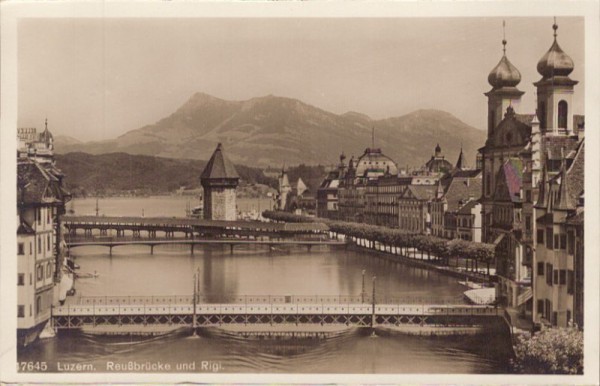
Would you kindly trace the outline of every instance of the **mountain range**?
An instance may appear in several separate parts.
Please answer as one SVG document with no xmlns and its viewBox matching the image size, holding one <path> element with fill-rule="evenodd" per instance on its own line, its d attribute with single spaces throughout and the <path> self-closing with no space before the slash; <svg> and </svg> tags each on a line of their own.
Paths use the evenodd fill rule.
<svg viewBox="0 0 600 386">
<path fill-rule="evenodd" d="M 197 159 L 207 160 L 219 141 L 223 144 L 227 155 L 234 163 L 259 167 L 303 164 L 314 165 L 318 164 L 327 165 L 337 163 L 340 154 L 360 156 L 367 147 L 371 147 L 374 136 L 374 145 L 397 162 L 399 166 L 421 167 L 429 158 L 438 142 L 442 148 L 442 152 L 450 162 L 455 163 L 462 145 L 467 157 L 467 163 L 474 166 L 476 150 L 484 144 L 486 135 L 484 131 L 471 127 L 449 113 L 437 110 L 420 110 L 398 117 L 376 120 L 357 112 L 337 114 L 323 110 L 294 99 L 269 95 L 242 101 L 229 101 L 202 93 L 196 93 L 175 112 L 153 124 L 130 131 L 112 140 L 82 143 L 73 138 L 56 136 L 55 147 L 58 154 L 77 151 L 95 154 L 118 152 L 174 158 Z"/>
</svg>

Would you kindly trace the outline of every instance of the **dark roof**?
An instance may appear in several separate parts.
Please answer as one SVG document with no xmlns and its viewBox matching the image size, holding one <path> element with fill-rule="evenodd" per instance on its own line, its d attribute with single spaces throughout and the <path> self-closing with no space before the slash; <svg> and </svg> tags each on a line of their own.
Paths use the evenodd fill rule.
<svg viewBox="0 0 600 386">
<path fill-rule="evenodd" d="M 19 225 L 19 226 L 17 230 L 17 234 L 20 235 L 31 234 L 35 234 L 35 232 L 31 226 L 25 222 L 22 218 Z"/>
<path fill-rule="evenodd" d="M 501 167 L 498 174 L 498 180 L 496 190 L 493 196 L 497 199 L 509 199 L 513 202 L 521 202 L 520 193 L 523 180 L 523 164 L 520 158 L 509 158 Z"/>
<path fill-rule="evenodd" d="M 460 203 L 470 199 L 479 199 L 482 192 L 482 181 L 481 177 L 477 178 L 451 177 L 442 182 L 446 187 L 444 197 L 448 206 L 447 209 L 450 212 L 456 211 L 460 207 Z"/>
<path fill-rule="evenodd" d="M 402 195 L 403 198 L 410 192 L 415 199 L 422 200 L 429 200 L 434 198 L 436 193 L 437 185 L 409 185 Z"/>
<path fill-rule="evenodd" d="M 235 179 L 240 178 L 234 166 L 224 154 L 223 147 L 220 142 L 212 155 L 200 177 L 202 179 Z"/>
<path fill-rule="evenodd" d="M 425 164 L 425 167 L 428 171 L 433 172 L 449 172 L 454 169 L 454 167 L 450 162 L 446 160 L 442 157 L 438 157 L 432 156 L 430 160 Z"/>
<path fill-rule="evenodd" d="M 545 154 L 548 160 L 563 160 L 563 155 L 568 158 L 569 154 L 578 147 L 579 143 L 579 139 L 574 136 L 546 136 L 544 140 L 544 144 Z M 573 157 L 574 153 L 570 156 Z"/>
<path fill-rule="evenodd" d="M 579 201 L 580 197 L 584 190 L 584 172 L 585 144 L 583 140 L 582 140 L 576 154 L 573 162 L 567 171 L 567 189 L 568 191 L 567 204 L 569 208 L 576 208 Z"/>
<path fill-rule="evenodd" d="M 45 204 L 62 203 L 64 199 L 69 195 L 61 186 L 59 175 L 54 174 L 55 169 L 51 167 L 47 168 L 37 162 L 30 159 L 18 161 L 17 170 L 17 199 L 19 205 L 28 205 Z"/>
<path fill-rule="evenodd" d="M 584 208 L 582 207 L 578 207 L 576 212 L 575 212 L 567 217 L 567 223 L 573 225 L 583 225 L 584 221 Z"/>
<path fill-rule="evenodd" d="M 482 170 L 480 169 L 465 169 L 463 170 L 455 170 L 451 173 L 451 177 L 466 178 L 476 178 L 481 176 Z"/>
<path fill-rule="evenodd" d="M 476 200 L 471 200 L 460 208 L 457 212 L 457 213 L 462 214 L 471 214 L 471 210 L 477 205 L 480 203 Z"/>
<path fill-rule="evenodd" d="M 465 157 L 462 148 L 461 149 L 456 165 L 455 164 L 456 169 L 464 169 L 466 166 Z"/>
</svg>

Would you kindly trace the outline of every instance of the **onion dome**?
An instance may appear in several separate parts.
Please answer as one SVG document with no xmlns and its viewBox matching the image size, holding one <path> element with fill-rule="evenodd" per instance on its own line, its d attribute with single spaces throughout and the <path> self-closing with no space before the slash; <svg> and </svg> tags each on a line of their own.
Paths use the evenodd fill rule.
<svg viewBox="0 0 600 386">
<path fill-rule="evenodd" d="M 488 75 L 488 81 L 494 89 L 499 89 L 505 87 L 515 87 L 521 82 L 521 75 L 517 68 L 509 61 L 506 55 L 506 46 L 507 40 L 502 40 L 504 54 L 499 62 Z"/>
<path fill-rule="evenodd" d="M 554 34 L 554 41 L 548 52 L 541 58 L 537 65 L 537 71 L 545 78 L 551 78 L 555 76 L 568 76 L 573 71 L 574 67 L 573 61 L 560 47 L 557 42 L 557 32 L 558 27 L 556 23 L 553 24 Z"/>
</svg>

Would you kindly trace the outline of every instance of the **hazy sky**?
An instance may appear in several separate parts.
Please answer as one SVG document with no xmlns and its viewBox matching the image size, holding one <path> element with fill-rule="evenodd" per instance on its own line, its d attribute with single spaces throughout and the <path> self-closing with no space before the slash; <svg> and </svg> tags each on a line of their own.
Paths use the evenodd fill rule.
<svg viewBox="0 0 600 386">
<path fill-rule="evenodd" d="M 422 108 L 433 108 L 448 111 L 470 125 L 485 130 L 487 102 L 483 93 L 492 89 L 487 82 L 487 75 L 502 57 L 502 18 L 380 18 L 216 19 L 82 19 L 23 19 L 18 28 L 18 126 L 42 129 L 45 116 L 53 133 L 72 136 L 81 140 L 99 140 L 113 138 L 127 131 L 152 123 L 172 113 L 195 92 L 204 92 L 224 99 L 241 100 L 270 94 L 295 98 L 329 111 L 340 114 L 352 110 L 377 118 L 397 116 Z M 539 18 L 506 18 L 507 56 L 523 75 L 519 89 L 525 92 L 520 112 L 534 112 L 534 82 L 540 79 L 535 65 L 552 44 L 552 17 Z M 582 18 L 559 18 L 558 42 L 576 63 L 571 78 L 579 81 L 574 98 L 574 113 L 583 113 L 584 79 L 584 27 Z"/>
</svg>

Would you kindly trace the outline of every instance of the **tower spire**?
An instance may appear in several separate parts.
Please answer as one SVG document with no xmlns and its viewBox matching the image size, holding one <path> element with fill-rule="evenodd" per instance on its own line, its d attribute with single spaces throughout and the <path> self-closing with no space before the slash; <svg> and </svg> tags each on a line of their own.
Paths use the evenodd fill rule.
<svg viewBox="0 0 600 386">
<path fill-rule="evenodd" d="M 375 142 L 374 135 L 374 125 L 372 128 L 372 149 L 376 148 L 375 147 L 374 142 Z"/>
<path fill-rule="evenodd" d="M 557 31 L 558 27 L 556 19 L 556 17 L 554 17 L 554 23 L 552 27 L 554 31 L 554 39 L 556 42 L 557 36 Z"/>
<path fill-rule="evenodd" d="M 506 45 L 507 43 L 505 29 L 506 24 L 504 19 L 502 24 L 503 28 L 503 38 L 502 42 L 503 46 L 503 53 L 506 54 Z"/>
</svg>

